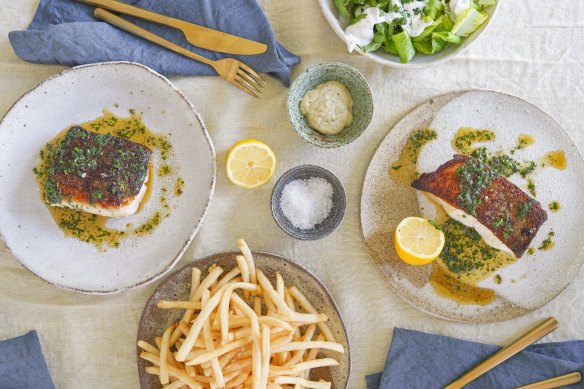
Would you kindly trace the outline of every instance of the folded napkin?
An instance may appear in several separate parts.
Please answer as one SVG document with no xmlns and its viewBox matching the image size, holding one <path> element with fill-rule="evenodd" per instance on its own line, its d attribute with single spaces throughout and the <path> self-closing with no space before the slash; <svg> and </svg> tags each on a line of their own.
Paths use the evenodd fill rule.
<svg viewBox="0 0 584 389">
<path fill-rule="evenodd" d="M 0 341 L 0 388 L 5 389 L 55 389 L 53 384 L 44 358 L 42 352 L 38 336 L 35 330 L 16 338 Z"/>
<path fill-rule="evenodd" d="M 71 0 L 41 0 L 32 22 L 25 31 L 13 31 L 9 33 L 9 40 L 17 56 L 27 62 L 72 66 L 89 63 L 122 60 L 142 63 L 165 75 L 217 75 L 212 68 L 163 48 L 94 18 L 93 13 L 94 7 Z M 299 63 L 300 58 L 291 53 L 276 41 L 272 29 L 256 0 L 121 0 L 142 8 L 263 43 L 268 45 L 268 51 L 260 55 L 240 56 L 209 51 L 190 45 L 180 30 L 122 15 L 134 23 L 177 44 L 211 59 L 230 57 L 237 58 L 261 73 L 267 73 L 281 80 L 285 85 L 289 85 L 291 67 Z"/>
<path fill-rule="evenodd" d="M 395 328 L 391 347 L 383 373 L 366 376 L 367 389 L 431 389 L 444 387 L 500 349 L 498 346 L 467 341 L 448 337 Z M 576 371 L 584 375 L 584 340 L 532 345 L 522 352 L 482 376 L 464 388 L 472 389 L 512 388 Z M 567 386 L 571 388 L 583 388 L 583 383 Z"/>
</svg>

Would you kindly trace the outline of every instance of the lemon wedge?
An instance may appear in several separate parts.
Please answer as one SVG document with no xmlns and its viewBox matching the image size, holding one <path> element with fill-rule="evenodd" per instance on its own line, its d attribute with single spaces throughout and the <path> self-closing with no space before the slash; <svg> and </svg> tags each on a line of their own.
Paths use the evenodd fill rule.
<svg viewBox="0 0 584 389">
<path fill-rule="evenodd" d="M 401 221 L 395 230 L 394 239 L 395 246 L 398 256 L 405 262 L 412 265 L 424 265 L 432 262 L 438 257 L 444 247 L 445 241 L 444 233 L 438 229 L 426 219 L 418 217 L 408 217 Z"/>
<path fill-rule="evenodd" d="M 226 168 L 228 177 L 231 182 L 239 186 L 246 188 L 255 188 L 265 184 L 270 181 L 275 171 L 276 165 L 276 156 L 269 146 L 262 142 L 254 139 L 247 139 L 238 142 L 233 145 L 228 154 Z"/>
</svg>

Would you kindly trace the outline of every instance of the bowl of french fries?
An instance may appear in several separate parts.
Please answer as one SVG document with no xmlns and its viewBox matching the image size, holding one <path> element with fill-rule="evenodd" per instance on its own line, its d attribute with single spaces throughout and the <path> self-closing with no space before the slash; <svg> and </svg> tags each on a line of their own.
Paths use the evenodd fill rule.
<svg viewBox="0 0 584 389">
<path fill-rule="evenodd" d="M 168 276 L 153 293 L 146 305 L 139 325 L 137 346 L 139 379 L 142 389 L 174 388 L 283 388 L 347 388 L 351 365 L 348 338 L 339 309 L 323 283 L 309 271 L 291 260 L 266 252 L 251 251 L 242 239 L 236 241 L 239 251 L 216 254 L 190 264 Z"/>
</svg>

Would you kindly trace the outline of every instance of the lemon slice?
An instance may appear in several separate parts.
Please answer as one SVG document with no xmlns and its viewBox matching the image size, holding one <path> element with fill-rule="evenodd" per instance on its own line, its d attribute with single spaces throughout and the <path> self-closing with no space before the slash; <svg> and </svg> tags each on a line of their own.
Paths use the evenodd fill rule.
<svg viewBox="0 0 584 389">
<path fill-rule="evenodd" d="M 425 265 L 435 260 L 441 252 L 445 243 L 444 233 L 435 227 L 426 219 L 418 217 L 408 217 L 401 221 L 395 230 L 394 239 L 395 247 L 399 257 L 405 262 L 412 265 Z"/>
<path fill-rule="evenodd" d="M 247 188 L 255 188 L 265 184 L 270 181 L 275 171 L 276 165 L 276 156 L 269 146 L 262 142 L 252 139 L 247 139 L 238 142 L 233 145 L 228 154 L 226 167 L 227 175 L 231 182 L 239 186 Z"/>
</svg>

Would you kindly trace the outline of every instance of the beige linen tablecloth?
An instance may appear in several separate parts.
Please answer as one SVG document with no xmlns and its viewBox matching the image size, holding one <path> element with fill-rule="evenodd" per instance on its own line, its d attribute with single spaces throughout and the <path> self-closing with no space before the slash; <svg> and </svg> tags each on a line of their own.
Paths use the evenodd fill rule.
<svg viewBox="0 0 584 389">
<path fill-rule="evenodd" d="M 218 171 L 216 192 L 204 224 L 179 266 L 212 253 L 235 248 L 235 238 L 244 237 L 253 249 L 267 250 L 294 259 L 316 273 L 329 288 L 344 315 L 351 342 L 353 365 L 350 388 L 365 388 L 364 375 L 382 370 L 395 326 L 460 337 L 471 340 L 504 344 L 545 316 L 556 316 L 562 325 L 545 340 L 584 338 L 584 274 L 580 273 L 573 284 L 556 299 L 540 310 L 520 319 L 497 324 L 481 325 L 458 324 L 436 319 L 413 308 L 395 295 L 377 272 L 368 254 L 360 229 L 359 210 L 361 188 L 368 164 L 379 143 L 402 116 L 427 98 L 455 89 L 486 88 L 517 95 L 539 106 L 558 119 L 583 151 L 584 147 L 584 1 L 564 0 L 503 1 L 499 13 L 489 28 L 467 52 L 443 65 L 422 69 L 403 71 L 381 66 L 358 55 L 348 54 L 343 44 L 326 22 L 315 0 L 290 1 L 262 0 L 262 5 L 280 41 L 289 49 L 302 57 L 302 63 L 295 69 L 294 77 L 309 65 L 327 61 L 340 61 L 358 68 L 370 82 L 375 101 L 375 114 L 369 129 L 355 142 L 340 149 L 324 150 L 306 143 L 293 131 L 285 110 L 286 89 L 272 79 L 264 99 L 252 99 L 218 78 L 176 78 L 172 80 L 194 104 L 205 121 L 217 150 Z M 10 338 L 34 329 L 38 331 L 51 374 L 58 388 L 138 388 L 135 349 L 135 339 L 138 322 L 145 301 L 158 283 L 112 296 L 88 296 L 52 287 L 25 270 L 0 243 L 0 339 Z M 269 206 L 270 193 L 276 179 L 289 168 L 304 163 L 320 165 L 334 172 L 344 184 L 348 198 L 347 211 L 342 225 L 329 237 L 313 242 L 300 242 L 283 233 L 272 219 Z M 31 19 L 37 4 L 36 0 L 4 1 L 0 5 L 0 115 L 4 114 L 20 96 L 41 81 L 64 68 L 56 66 L 33 65 L 20 61 L 14 54 L 7 40 L 8 31 L 25 28 Z M 272 146 L 280 161 L 273 182 L 258 190 L 239 189 L 229 182 L 225 173 L 226 152 L 235 141 L 246 137 L 258 138 Z"/>
</svg>

